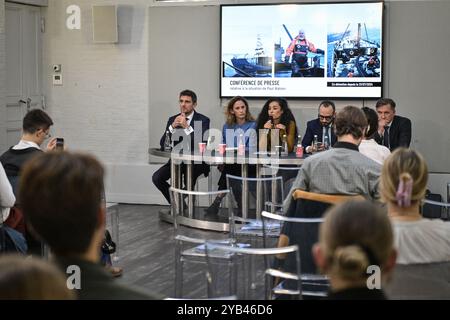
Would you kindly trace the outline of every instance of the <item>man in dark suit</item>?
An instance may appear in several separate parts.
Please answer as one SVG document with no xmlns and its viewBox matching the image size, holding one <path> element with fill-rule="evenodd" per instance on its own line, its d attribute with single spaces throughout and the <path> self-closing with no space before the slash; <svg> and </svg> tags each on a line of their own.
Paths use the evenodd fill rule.
<svg viewBox="0 0 450 320">
<path fill-rule="evenodd" d="M 183 152 L 186 149 L 195 150 L 198 148 L 196 142 L 207 142 L 203 140 L 204 133 L 210 128 L 210 119 L 194 110 L 197 104 L 197 96 L 192 90 L 185 90 L 180 93 L 179 98 L 180 113 L 169 118 L 167 122 L 165 132 L 161 138 L 160 142 L 161 150 L 164 150 L 164 144 L 167 132 L 174 144 L 183 143 Z M 155 186 L 159 189 L 170 204 L 170 195 L 169 190 L 170 186 L 168 182 L 171 176 L 171 159 L 153 174 L 152 179 Z M 208 175 L 210 168 L 206 163 L 193 165 L 193 186 L 200 174 Z M 181 172 L 184 176 L 184 182 L 187 186 L 185 170 L 186 171 L 184 163 L 181 167 Z M 198 135 L 201 131 L 201 137 L 194 139 L 194 133 Z"/>
<path fill-rule="evenodd" d="M 328 136 L 328 143 L 332 146 L 337 141 L 336 136 L 333 129 L 333 124 L 335 117 L 335 104 L 331 101 L 325 100 L 320 103 L 318 111 L 318 118 L 310 121 L 308 121 L 306 131 L 302 141 L 302 145 L 306 153 L 311 153 L 314 149 L 313 143 L 314 135 L 317 135 L 318 139 L 318 142 L 323 142 Z M 323 150 L 325 146 L 322 144 L 317 151 Z"/>
<path fill-rule="evenodd" d="M 377 143 L 385 146 L 392 151 L 399 147 L 409 147 L 411 140 L 411 122 L 408 118 L 397 116 L 395 110 L 396 104 L 392 99 L 386 98 L 382 98 L 377 101 L 376 105 L 376 109 L 379 119 L 378 130 L 375 134 L 374 138 Z"/>
</svg>

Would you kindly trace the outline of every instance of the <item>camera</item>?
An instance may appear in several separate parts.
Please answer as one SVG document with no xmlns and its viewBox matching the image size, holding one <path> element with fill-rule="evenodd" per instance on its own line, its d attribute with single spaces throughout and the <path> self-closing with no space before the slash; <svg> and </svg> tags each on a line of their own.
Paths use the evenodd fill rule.
<svg viewBox="0 0 450 320">
<path fill-rule="evenodd" d="M 64 139 L 62 138 L 56 138 L 56 145 L 55 150 L 62 151 L 64 150 Z"/>
</svg>

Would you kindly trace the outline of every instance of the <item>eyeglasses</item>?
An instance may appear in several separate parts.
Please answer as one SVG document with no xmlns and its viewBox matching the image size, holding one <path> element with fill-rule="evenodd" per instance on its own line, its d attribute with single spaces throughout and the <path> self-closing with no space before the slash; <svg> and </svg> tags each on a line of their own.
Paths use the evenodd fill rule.
<svg viewBox="0 0 450 320">
<path fill-rule="evenodd" d="M 49 131 L 49 129 L 46 133 L 45 131 L 46 130 L 41 128 L 40 131 L 41 129 L 43 133 L 44 131 L 45 137 L 45 139 L 47 139 L 51 137 L 51 135 Z"/>
<path fill-rule="evenodd" d="M 319 114 L 318 116 L 320 120 L 325 120 L 329 121 L 333 119 L 335 117 L 333 116 L 323 116 Z"/>
</svg>

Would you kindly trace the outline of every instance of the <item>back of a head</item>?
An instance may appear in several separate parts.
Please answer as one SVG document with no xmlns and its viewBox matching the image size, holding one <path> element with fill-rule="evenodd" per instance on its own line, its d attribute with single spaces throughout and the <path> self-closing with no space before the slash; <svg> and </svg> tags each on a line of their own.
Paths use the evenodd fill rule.
<svg viewBox="0 0 450 320">
<path fill-rule="evenodd" d="M 47 242 L 54 253 L 58 255 L 68 255 L 85 253 L 92 241 L 94 233 L 105 222 L 100 220 L 100 212 L 103 189 L 104 168 L 93 156 L 64 152 L 41 153 L 24 167 L 20 182 L 19 196 L 25 217 L 37 234 Z"/>
<path fill-rule="evenodd" d="M 13 300 L 21 300 L 30 299 L 34 300 L 75 299 L 74 293 L 67 288 L 65 276 L 60 270 L 48 262 L 34 258 L 26 258 L 22 256 L 7 255 L 0 257 L 0 300 L 10 299 Z"/>
<path fill-rule="evenodd" d="M 368 139 L 372 139 L 378 129 L 378 116 L 375 110 L 372 109 L 368 107 L 363 107 L 361 110 L 363 111 L 366 117 L 368 124 L 368 126 L 365 132 L 365 137 Z"/>
<path fill-rule="evenodd" d="M 35 133 L 38 129 L 46 129 L 53 125 L 53 121 L 47 113 L 40 109 L 33 109 L 28 112 L 25 116 L 23 120 L 23 130 L 25 133 L 29 133 L 31 134 Z"/>
<path fill-rule="evenodd" d="M 363 112 L 358 108 L 354 106 L 346 106 L 341 110 L 337 113 L 335 121 L 335 132 L 338 137 L 345 135 L 350 134 L 356 139 L 362 138 L 364 130 L 367 126 L 367 120 Z"/>
<path fill-rule="evenodd" d="M 372 265 L 380 266 L 382 270 L 393 251 L 393 234 L 391 225 L 386 213 L 373 203 L 368 201 L 348 201 L 334 207 L 327 212 L 324 223 L 320 226 L 320 245 L 324 251 L 325 258 L 327 262 L 327 270 L 323 270 L 328 274 L 333 275 L 350 282 L 361 283 L 367 279 L 367 268 Z"/>
<path fill-rule="evenodd" d="M 384 202 L 391 202 L 403 207 L 416 203 L 424 198 L 426 190 L 428 178 L 428 172 L 427 165 L 423 157 L 415 150 L 404 148 L 398 148 L 385 160 L 382 169 L 380 184 L 380 191 L 381 197 Z M 403 195 L 406 191 L 407 202 L 404 202 Z"/>
</svg>

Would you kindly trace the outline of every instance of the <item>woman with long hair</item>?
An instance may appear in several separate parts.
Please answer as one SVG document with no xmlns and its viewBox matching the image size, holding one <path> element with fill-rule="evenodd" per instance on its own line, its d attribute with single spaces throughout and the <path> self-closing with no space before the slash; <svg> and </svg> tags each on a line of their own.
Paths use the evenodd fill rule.
<svg viewBox="0 0 450 320">
<path fill-rule="evenodd" d="M 240 96 L 236 96 L 230 100 L 225 108 L 225 115 L 226 121 L 223 126 L 222 133 L 223 143 L 227 145 L 227 147 L 234 148 L 238 147 L 240 135 L 242 135 L 247 149 L 251 149 L 256 146 L 257 141 L 255 128 L 257 127 L 253 117 L 250 112 L 248 103 L 246 99 Z M 226 181 L 226 174 L 241 176 L 241 164 L 225 164 L 218 167 L 221 172 L 221 174 L 218 184 L 218 190 L 224 190 L 227 188 Z M 208 215 L 217 215 L 221 202 L 226 194 L 219 194 L 210 206 L 205 210 Z M 255 176 L 256 172 L 255 166 L 248 166 L 248 176 Z M 239 201 L 240 197 L 235 195 L 237 200 Z"/>
<path fill-rule="evenodd" d="M 260 132 L 259 139 L 259 151 L 270 151 L 272 143 L 278 146 L 282 145 L 283 136 L 286 136 L 288 148 L 288 153 L 293 152 L 298 129 L 297 128 L 295 119 L 290 109 L 286 100 L 282 98 L 270 98 L 265 103 L 257 119 L 257 128 Z M 271 142 L 271 130 L 278 130 L 278 141 Z"/>
<path fill-rule="evenodd" d="M 363 140 L 361 142 L 359 146 L 359 152 L 370 158 L 376 162 L 382 165 L 384 161 L 390 154 L 390 150 L 386 147 L 379 144 L 374 140 L 374 137 L 377 132 L 378 126 L 378 116 L 375 110 L 364 106 L 361 110 L 363 111 L 367 119 L 368 125 L 364 132 Z"/>
</svg>

